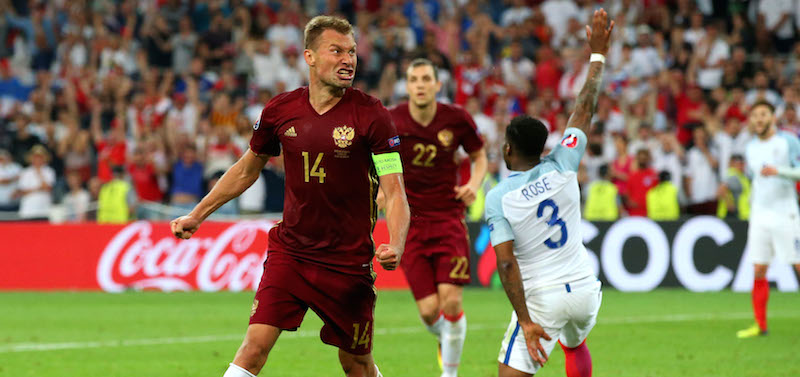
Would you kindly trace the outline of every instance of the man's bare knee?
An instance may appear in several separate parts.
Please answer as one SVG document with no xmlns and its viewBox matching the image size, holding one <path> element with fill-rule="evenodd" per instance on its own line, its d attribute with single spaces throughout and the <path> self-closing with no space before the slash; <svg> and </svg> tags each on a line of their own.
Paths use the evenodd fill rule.
<svg viewBox="0 0 800 377">
<path fill-rule="evenodd" d="M 436 294 L 432 294 L 421 299 L 417 301 L 419 312 L 422 319 L 426 324 L 431 325 L 435 323 L 439 316 L 441 310 L 439 296 Z"/>
<path fill-rule="evenodd" d="M 253 374 L 257 375 L 263 367 L 267 359 L 269 352 L 276 342 L 281 330 L 269 325 L 251 325 L 248 330 L 244 340 L 237 352 L 233 362 L 236 365 L 247 370 Z"/>
<path fill-rule="evenodd" d="M 339 357 L 341 365 L 346 376 L 351 377 L 376 377 L 376 371 L 373 358 L 372 358 L 371 354 L 361 355 L 356 355 L 348 353 L 340 349 L 339 352 Z"/>
<path fill-rule="evenodd" d="M 449 316 L 455 316 L 460 314 L 463 310 L 462 305 L 463 301 L 462 296 L 463 287 L 452 285 L 440 285 L 440 299 L 441 307 L 445 314 Z"/>
<path fill-rule="evenodd" d="M 754 267 L 754 278 L 757 279 L 764 279 L 766 276 L 768 268 L 768 265 L 755 264 Z"/>
</svg>

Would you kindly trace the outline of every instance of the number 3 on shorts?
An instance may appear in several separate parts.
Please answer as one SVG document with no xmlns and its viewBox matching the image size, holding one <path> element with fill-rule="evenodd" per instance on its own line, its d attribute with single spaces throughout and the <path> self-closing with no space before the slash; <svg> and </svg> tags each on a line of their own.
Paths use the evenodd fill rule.
<svg viewBox="0 0 800 377">
<path fill-rule="evenodd" d="M 369 331 L 370 327 L 370 322 L 367 322 L 363 327 L 363 331 L 360 332 L 361 327 L 359 323 L 354 323 L 353 326 L 354 329 L 353 342 L 350 349 L 354 349 L 358 346 L 362 345 L 367 349 L 370 341 L 370 335 Z"/>
</svg>

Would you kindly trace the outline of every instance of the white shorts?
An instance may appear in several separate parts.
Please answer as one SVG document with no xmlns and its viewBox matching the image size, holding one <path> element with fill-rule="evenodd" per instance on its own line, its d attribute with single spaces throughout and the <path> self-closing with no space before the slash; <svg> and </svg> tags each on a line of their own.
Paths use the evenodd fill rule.
<svg viewBox="0 0 800 377">
<path fill-rule="evenodd" d="M 749 222 L 747 246 L 748 247 L 752 263 L 768 265 L 776 258 L 783 263 L 796 264 L 800 263 L 800 218 L 795 214 L 786 214 L 780 215 L 765 213 L 751 215 Z"/>
<path fill-rule="evenodd" d="M 533 321 L 543 327 L 546 333 L 552 338 L 549 342 L 541 338 L 541 344 L 549 357 L 557 341 L 570 348 L 577 347 L 584 341 L 595 324 L 602 298 L 601 283 L 597 278 L 592 276 L 567 284 L 534 289 L 525 293 L 529 313 Z M 535 363 L 528 352 L 524 335 L 521 331 L 516 313 L 512 311 L 511 320 L 501 345 L 498 361 L 515 369 L 526 373 L 535 374 L 541 366 Z"/>
</svg>

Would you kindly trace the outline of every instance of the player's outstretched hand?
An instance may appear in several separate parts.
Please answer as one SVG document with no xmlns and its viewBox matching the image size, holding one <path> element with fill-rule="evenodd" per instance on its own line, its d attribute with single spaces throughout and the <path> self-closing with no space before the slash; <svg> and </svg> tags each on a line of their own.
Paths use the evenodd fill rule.
<svg viewBox="0 0 800 377">
<path fill-rule="evenodd" d="M 456 200 L 460 200 L 464 202 L 467 207 L 473 204 L 477 197 L 477 190 L 469 185 L 459 186 L 455 187 L 456 196 L 455 197 Z"/>
<path fill-rule="evenodd" d="M 402 253 L 398 248 L 388 244 L 381 244 L 376 251 L 376 256 L 378 261 L 385 270 L 395 270 L 399 264 Z"/>
<path fill-rule="evenodd" d="M 761 175 L 766 176 L 773 176 L 778 174 L 777 170 L 774 166 L 768 165 L 764 165 L 761 171 Z"/>
<path fill-rule="evenodd" d="M 548 359 L 548 356 L 544 348 L 540 343 L 540 339 L 551 340 L 551 338 L 544 330 L 541 326 L 532 322 L 530 324 L 520 325 L 522 327 L 528 351 L 534 361 L 543 366 Z"/>
<path fill-rule="evenodd" d="M 610 46 L 611 35 L 614 27 L 614 21 L 608 22 L 608 15 L 603 8 L 595 11 L 593 15 L 591 27 L 588 24 L 586 27 L 587 39 L 591 48 L 591 52 L 606 55 Z"/>
<path fill-rule="evenodd" d="M 171 230 L 175 237 L 182 239 L 188 239 L 196 232 L 201 222 L 193 217 L 186 215 L 173 220 L 170 223 Z"/>
</svg>

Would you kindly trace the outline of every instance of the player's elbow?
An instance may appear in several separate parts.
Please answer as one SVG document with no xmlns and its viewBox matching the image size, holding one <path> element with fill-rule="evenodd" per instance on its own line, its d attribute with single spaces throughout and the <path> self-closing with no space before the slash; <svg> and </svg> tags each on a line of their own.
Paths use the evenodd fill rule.
<svg viewBox="0 0 800 377">
<path fill-rule="evenodd" d="M 512 270 L 515 264 L 513 260 L 505 258 L 502 258 L 498 257 L 497 262 L 497 267 L 498 271 L 500 274 L 504 274 Z"/>
</svg>

